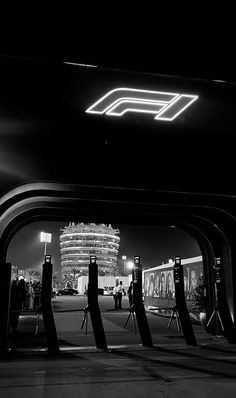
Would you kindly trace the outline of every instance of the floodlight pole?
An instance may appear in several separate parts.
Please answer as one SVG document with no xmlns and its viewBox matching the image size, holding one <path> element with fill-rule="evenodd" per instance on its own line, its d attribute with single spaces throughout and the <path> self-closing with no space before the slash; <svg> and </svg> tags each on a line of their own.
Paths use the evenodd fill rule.
<svg viewBox="0 0 236 398">
<path fill-rule="evenodd" d="M 40 241 L 44 243 L 44 259 L 47 254 L 47 245 L 48 241 L 50 244 L 51 240 L 51 234 L 47 233 L 41 232 Z"/>
<path fill-rule="evenodd" d="M 47 243 L 45 240 L 44 245 L 44 257 L 47 253 L 46 254 L 47 249 Z"/>
<path fill-rule="evenodd" d="M 122 258 L 124 266 L 124 275 L 126 271 L 126 264 L 127 256 L 125 255 L 123 255 Z"/>
</svg>

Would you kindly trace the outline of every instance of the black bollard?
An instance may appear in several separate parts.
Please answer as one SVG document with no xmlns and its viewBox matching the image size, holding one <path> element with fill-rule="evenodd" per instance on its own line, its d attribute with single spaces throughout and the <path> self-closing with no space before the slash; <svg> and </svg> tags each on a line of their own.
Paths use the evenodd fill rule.
<svg viewBox="0 0 236 398">
<path fill-rule="evenodd" d="M 183 266 L 182 266 L 180 257 L 176 255 L 175 259 L 174 270 L 173 268 L 174 275 L 175 291 L 176 305 L 179 316 L 179 318 L 184 335 L 185 340 L 188 345 L 197 346 L 197 344 L 195 336 L 190 318 L 185 299 L 184 288 Z"/>
<path fill-rule="evenodd" d="M 229 307 L 226 299 L 226 295 L 224 279 L 224 269 L 222 259 L 220 256 L 215 259 L 215 264 L 213 268 L 214 283 L 215 289 L 215 301 L 213 311 L 211 315 L 207 324 L 207 327 L 213 324 L 213 334 L 219 335 L 223 335 L 227 338 L 229 343 L 236 344 L 236 329 L 231 317 Z"/>
<path fill-rule="evenodd" d="M 90 256 L 89 273 L 88 296 L 88 306 L 90 313 L 91 321 L 93 329 L 96 344 L 97 348 L 107 349 L 107 345 L 101 316 L 100 309 L 98 303 L 98 267 L 96 261 L 96 256 Z"/>
<path fill-rule="evenodd" d="M 0 289 L 0 300 L 1 304 L 0 319 L 0 352 L 2 353 L 7 352 L 8 348 L 8 329 L 9 313 L 10 301 L 11 279 L 11 263 L 3 263 L 5 264 L 1 264 L 1 268 Z"/>
<path fill-rule="evenodd" d="M 48 352 L 55 354 L 59 352 L 59 347 L 53 312 L 51 299 L 52 287 L 52 270 L 51 255 L 45 255 L 45 261 L 43 265 L 42 282 L 41 301 L 42 313 L 43 317 L 46 336 L 48 348 Z"/>
<path fill-rule="evenodd" d="M 141 339 L 143 345 L 148 347 L 152 347 L 153 345 L 152 339 L 147 318 L 146 313 L 143 302 L 142 293 L 142 267 L 140 263 L 140 256 L 134 256 L 133 280 L 133 296 L 134 308 L 136 316 L 139 331 Z"/>
</svg>

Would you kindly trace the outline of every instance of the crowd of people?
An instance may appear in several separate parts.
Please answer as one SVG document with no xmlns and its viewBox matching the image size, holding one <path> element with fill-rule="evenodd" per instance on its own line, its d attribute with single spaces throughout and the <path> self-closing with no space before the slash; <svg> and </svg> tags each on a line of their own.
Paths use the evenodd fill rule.
<svg viewBox="0 0 236 398">
<path fill-rule="evenodd" d="M 29 310 L 40 311 L 41 303 L 41 282 L 27 282 L 23 279 L 17 280 L 19 279 L 14 279 L 11 283 L 10 305 L 9 318 L 9 331 L 16 334 L 19 318 L 20 312 L 23 310 Z"/>
</svg>

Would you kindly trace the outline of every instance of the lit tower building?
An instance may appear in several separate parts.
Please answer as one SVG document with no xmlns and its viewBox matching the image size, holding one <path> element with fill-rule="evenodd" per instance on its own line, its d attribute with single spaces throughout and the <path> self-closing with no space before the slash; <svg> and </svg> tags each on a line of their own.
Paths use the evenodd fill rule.
<svg viewBox="0 0 236 398">
<path fill-rule="evenodd" d="M 99 274 L 108 275 L 113 275 L 117 262 L 117 258 L 119 247 L 120 237 L 118 236 L 120 232 L 119 229 L 115 229 L 108 225 L 103 224 L 97 225 L 93 223 L 88 224 L 80 223 L 77 224 L 71 223 L 60 231 L 64 231 L 60 237 L 61 264 L 62 268 L 62 276 L 68 280 L 68 276 L 77 274 L 88 275 L 88 265 L 90 261 L 90 256 L 95 254 L 97 261 Z"/>
</svg>

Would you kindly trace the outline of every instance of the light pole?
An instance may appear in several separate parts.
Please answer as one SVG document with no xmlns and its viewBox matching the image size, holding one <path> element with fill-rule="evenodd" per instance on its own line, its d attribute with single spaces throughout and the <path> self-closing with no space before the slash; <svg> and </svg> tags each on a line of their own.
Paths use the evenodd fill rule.
<svg viewBox="0 0 236 398">
<path fill-rule="evenodd" d="M 124 274 L 126 270 L 126 263 L 127 257 L 128 256 L 124 255 L 123 254 L 122 259 L 124 262 Z"/>
<path fill-rule="evenodd" d="M 47 253 L 46 254 L 47 247 L 47 243 L 51 243 L 51 238 L 52 234 L 43 232 L 41 232 L 40 235 L 40 242 L 43 242 L 44 244 L 44 257 Z"/>
</svg>

